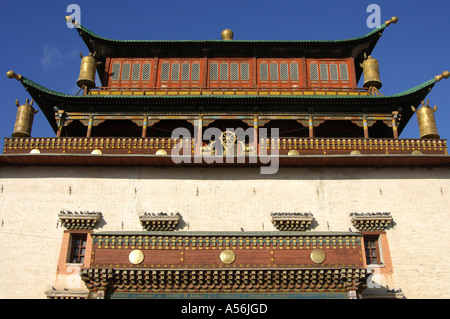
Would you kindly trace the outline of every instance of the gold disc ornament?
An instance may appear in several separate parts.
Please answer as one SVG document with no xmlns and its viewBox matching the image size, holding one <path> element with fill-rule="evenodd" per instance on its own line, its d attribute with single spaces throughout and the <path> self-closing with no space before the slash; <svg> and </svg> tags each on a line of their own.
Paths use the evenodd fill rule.
<svg viewBox="0 0 450 319">
<path fill-rule="evenodd" d="M 142 263 L 144 259 L 144 255 L 142 251 L 140 250 L 133 250 L 129 255 L 129 261 L 133 264 L 137 265 Z"/>
<path fill-rule="evenodd" d="M 231 264 L 235 261 L 236 257 L 235 253 L 231 250 L 225 250 L 221 252 L 220 256 L 220 260 L 225 264 Z"/>
<path fill-rule="evenodd" d="M 326 257 L 325 253 L 323 250 L 319 249 L 316 249 L 311 252 L 311 259 L 314 263 L 319 264 L 323 263 L 325 261 Z"/>
</svg>

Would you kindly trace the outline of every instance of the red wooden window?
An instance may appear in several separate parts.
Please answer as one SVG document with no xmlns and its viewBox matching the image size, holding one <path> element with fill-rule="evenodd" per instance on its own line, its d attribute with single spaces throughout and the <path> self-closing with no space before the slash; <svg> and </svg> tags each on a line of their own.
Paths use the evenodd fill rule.
<svg viewBox="0 0 450 319">
<path fill-rule="evenodd" d="M 253 71 L 251 65 L 251 59 L 209 59 L 209 87 L 216 88 L 227 88 L 252 87 L 252 77 Z"/>
<path fill-rule="evenodd" d="M 152 72 L 152 67 L 153 61 L 150 59 L 112 59 L 110 66 L 110 87 L 123 87 L 138 88 L 149 87 L 151 86 Z"/>
<path fill-rule="evenodd" d="M 203 68 L 203 64 L 201 59 L 161 59 L 159 64 L 158 87 L 167 88 L 199 87 L 201 86 L 202 72 Z"/>
<path fill-rule="evenodd" d="M 350 60 L 344 59 L 340 60 L 328 59 L 314 60 L 316 59 L 308 59 L 307 61 L 308 87 L 335 88 L 346 88 L 355 87 L 354 81 L 351 70 L 352 64 L 351 66 Z"/>
<path fill-rule="evenodd" d="M 261 88 L 268 87 L 279 88 L 290 87 L 295 88 L 303 86 L 301 73 L 302 69 L 302 59 L 260 59 L 258 62 L 258 86 Z"/>
</svg>

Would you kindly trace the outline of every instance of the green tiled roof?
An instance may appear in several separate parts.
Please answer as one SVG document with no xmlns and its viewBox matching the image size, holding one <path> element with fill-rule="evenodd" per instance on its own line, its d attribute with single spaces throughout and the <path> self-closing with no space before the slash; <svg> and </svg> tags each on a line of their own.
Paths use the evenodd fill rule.
<svg viewBox="0 0 450 319">
<path fill-rule="evenodd" d="M 227 41 L 227 43 L 231 45 L 234 43 L 249 43 L 254 44 L 258 43 L 265 44 L 265 43 L 272 44 L 302 43 L 309 44 L 318 43 L 316 44 L 325 43 L 330 43 L 337 44 L 355 41 L 364 39 L 372 36 L 383 30 L 388 26 L 384 23 L 378 27 L 374 29 L 370 32 L 363 36 L 354 38 L 338 40 L 239 40 Z M 144 44 L 149 43 L 215 43 L 213 42 L 223 43 L 223 40 L 119 40 L 102 37 L 93 32 L 85 27 L 81 25 L 77 25 L 77 30 L 82 32 L 88 35 L 92 38 L 99 40 L 117 43 L 118 44 L 140 43 Z"/>
</svg>

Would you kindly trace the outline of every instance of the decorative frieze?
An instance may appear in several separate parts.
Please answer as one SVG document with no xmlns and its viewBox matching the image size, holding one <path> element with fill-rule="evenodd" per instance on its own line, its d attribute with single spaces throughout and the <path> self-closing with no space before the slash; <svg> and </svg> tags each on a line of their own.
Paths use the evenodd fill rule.
<svg viewBox="0 0 450 319">
<path fill-rule="evenodd" d="M 180 247 L 187 247 L 198 250 L 218 249 L 221 247 L 242 248 L 251 247 L 254 249 L 261 247 L 267 248 L 276 246 L 282 249 L 302 249 L 307 247 L 318 248 L 322 246 L 329 247 L 333 249 L 340 248 L 358 248 L 361 244 L 361 236 L 356 233 L 315 233 L 315 232 L 293 235 L 291 233 L 277 232 L 226 232 L 221 234 L 214 232 L 160 232 L 156 231 L 151 233 L 143 232 L 138 232 L 126 234 L 114 233 L 96 233 L 92 235 L 94 247 L 108 249 L 132 248 L 143 249 L 162 247 L 169 249 Z"/>
<path fill-rule="evenodd" d="M 310 226 L 313 220 L 313 215 L 310 213 L 301 213 L 280 212 L 271 214 L 272 218 L 272 223 L 278 230 L 283 231 L 306 231 Z"/>
<path fill-rule="evenodd" d="M 369 231 L 385 231 L 391 224 L 393 219 L 389 212 L 373 212 L 371 213 L 351 213 L 350 216 L 352 217 L 351 221 L 354 227 L 360 231 L 368 232 Z"/>
<path fill-rule="evenodd" d="M 178 213 L 175 214 L 171 213 L 170 215 L 166 213 L 143 213 L 145 214 L 139 217 L 141 225 L 143 226 L 145 230 L 150 231 L 172 231 L 176 228 L 182 216 Z"/>
<path fill-rule="evenodd" d="M 61 211 L 59 215 L 58 215 L 62 226 L 63 226 L 68 230 L 79 230 L 88 231 L 93 230 L 97 223 L 101 217 L 101 212 L 81 212 Z"/>
</svg>

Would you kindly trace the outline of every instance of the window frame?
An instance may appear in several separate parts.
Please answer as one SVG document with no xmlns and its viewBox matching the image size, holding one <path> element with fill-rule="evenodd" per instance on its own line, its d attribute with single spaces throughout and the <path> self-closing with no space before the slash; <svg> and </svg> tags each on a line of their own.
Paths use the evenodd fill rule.
<svg viewBox="0 0 450 319">
<path fill-rule="evenodd" d="M 84 264 L 87 257 L 86 251 L 87 253 L 88 234 L 86 233 L 71 233 L 70 235 L 70 239 L 69 248 L 67 256 L 67 263 L 72 264 Z M 81 240 L 82 244 L 83 245 L 77 245 L 77 240 Z M 76 252 L 77 247 L 80 250 L 77 254 Z M 84 249 L 84 253 L 82 254 L 80 249 Z"/>
<path fill-rule="evenodd" d="M 253 87 L 252 80 L 254 71 L 252 65 L 252 58 L 212 58 L 208 60 L 208 73 L 207 71 L 208 88 L 214 89 L 215 88 L 248 88 Z M 235 65 L 238 64 L 238 78 L 232 79 L 232 65 Z M 217 64 L 217 78 L 211 78 L 211 69 L 213 64 Z M 243 79 L 243 65 L 247 63 L 248 76 Z M 223 74 L 224 66 L 227 66 L 227 75 Z"/>
<path fill-rule="evenodd" d="M 113 58 L 110 63 L 109 72 L 109 86 L 113 88 L 144 88 L 153 86 L 152 85 L 154 59 L 130 58 Z M 148 79 L 142 79 L 143 72 L 145 64 L 149 64 L 149 74 Z M 124 79 L 123 69 L 125 64 L 130 64 L 130 70 L 128 75 L 128 79 Z M 139 75 L 137 79 L 133 79 L 134 67 L 135 65 L 139 65 Z M 114 79 L 114 69 L 115 65 L 120 65 L 118 79 Z"/>
<path fill-rule="evenodd" d="M 339 88 L 352 88 L 356 87 L 356 85 L 352 67 L 352 59 L 307 59 L 306 67 L 308 87 L 313 88 L 318 88 L 330 89 Z M 317 80 L 311 78 L 311 65 L 317 65 L 318 76 Z M 336 70 L 338 78 L 337 79 L 333 79 L 331 70 L 330 65 L 335 65 L 337 66 Z M 342 77 L 342 67 L 345 66 L 347 70 L 346 75 L 348 76 L 345 78 Z M 322 71 L 326 68 L 326 73 Z"/>
<path fill-rule="evenodd" d="M 383 267 L 385 266 L 383 257 L 381 241 L 381 234 L 377 233 L 368 233 L 363 235 L 365 262 L 368 267 Z M 374 243 L 375 247 L 374 248 L 370 247 L 368 247 L 368 243 Z M 378 262 L 377 263 L 373 263 L 373 258 L 376 258 Z M 375 252 L 375 256 L 371 255 L 374 250 Z"/>
<path fill-rule="evenodd" d="M 199 88 L 202 86 L 203 68 L 203 59 L 199 58 L 165 58 L 159 60 L 158 71 L 157 88 Z M 167 80 L 162 78 L 162 71 L 163 65 L 166 65 L 169 64 L 168 76 Z M 185 65 L 189 65 L 189 74 L 188 79 L 183 79 L 183 75 L 184 71 L 183 68 Z M 193 79 L 193 65 L 198 65 L 198 78 Z M 178 65 L 178 76 L 174 79 L 174 65 Z"/>
<path fill-rule="evenodd" d="M 257 60 L 257 70 L 258 74 L 257 79 L 257 84 L 259 88 L 303 88 L 304 86 L 302 74 L 303 74 L 303 58 L 291 58 L 287 59 L 281 58 L 264 58 Z M 261 79 L 261 65 L 267 65 L 267 79 Z M 282 79 L 282 65 L 287 64 L 288 79 Z M 297 79 L 292 79 L 292 65 L 294 65 L 297 64 Z M 272 70 L 277 69 L 277 76 L 276 78 L 272 76 Z M 276 65 L 276 68 L 272 67 Z"/>
</svg>

